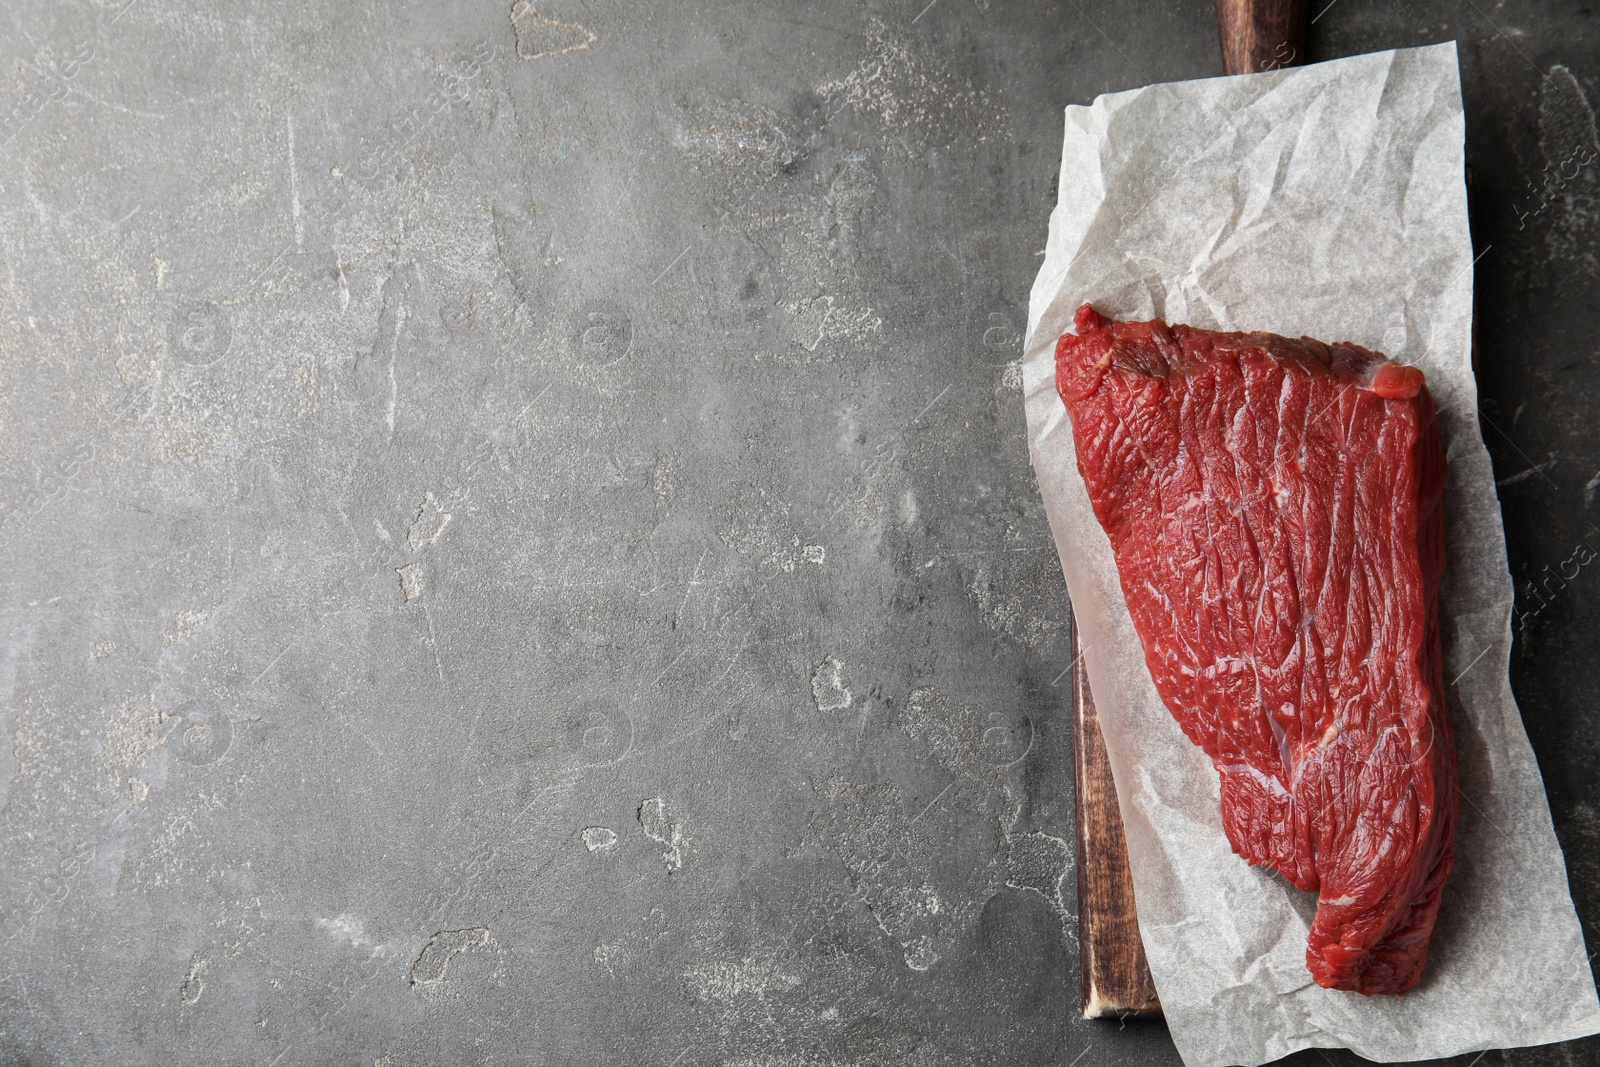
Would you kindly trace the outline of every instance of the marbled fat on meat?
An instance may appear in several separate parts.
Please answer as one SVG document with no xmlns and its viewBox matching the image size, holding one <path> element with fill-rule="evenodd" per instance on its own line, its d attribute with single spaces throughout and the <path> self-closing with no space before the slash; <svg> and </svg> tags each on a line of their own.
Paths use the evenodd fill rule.
<svg viewBox="0 0 1600 1067">
<path fill-rule="evenodd" d="M 1057 386 L 1071 419 L 1078 461 L 1094 510 L 1114 549 L 1120 581 L 1157 690 L 1190 739 L 1203 748 L 1220 775 L 1223 826 L 1235 852 L 1252 864 L 1271 865 L 1298 888 L 1320 894 L 1307 950 L 1307 967 L 1319 985 L 1369 994 L 1404 992 L 1420 980 L 1450 864 L 1458 809 L 1455 755 L 1444 690 L 1437 600 L 1445 563 L 1441 511 L 1445 464 L 1435 411 L 1422 373 L 1356 346 L 1256 333 L 1219 333 L 1161 322 L 1112 322 L 1085 304 L 1057 347 Z"/>
</svg>

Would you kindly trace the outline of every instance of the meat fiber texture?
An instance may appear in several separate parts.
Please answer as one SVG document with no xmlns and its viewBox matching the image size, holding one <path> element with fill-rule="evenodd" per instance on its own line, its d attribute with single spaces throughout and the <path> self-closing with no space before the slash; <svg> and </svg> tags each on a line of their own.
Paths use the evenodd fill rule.
<svg viewBox="0 0 1600 1067">
<path fill-rule="evenodd" d="M 1067 109 L 1058 203 L 1032 299 L 1022 368 L 1029 440 L 1039 485 L 1068 583 L 1125 824 L 1141 934 L 1173 1040 L 1189 1067 L 1263 1063 L 1307 1047 L 1349 1047 L 1370 1060 L 1414 1060 L 1560 1040 L 1600 1032 L 1600 1006 L 1540 778 L 1508 681 L 1512 595 L 1493 474 L 1478 428 L 1470 343 L 1473 258 L 1466 217 L 1461 99 L 1454 44 L 1380 53 L 1263 74 L 1145 87 Z M 1351 342 L 1424 372 L 1448 462 L 1441 503 L 1447 565 L 1439 590 L 1443 691 L 1455 732 L 1460 804 L 1454 856 L 1421 980 L 1401 996 L 1370 996 L 1318 986 L 1307 971 L 1306 948 L 1318 921 L 1317 900 L 1270 869 L 1238 860 L 1222 821 L 1220 779 L 1205 750 L 1191 743 L 1157 691 L 1120 581 L 1111 542 L 1097 519 L 1077 464 L 1070 422 L 1055 387 L 1054 346 L 1085 302 L 1117 321 L 1161 319 L 1216 331 L 1244 330 Z M 1515 352 L 1484 352 L 1484 361 L 1515 360 Z"/>
<path fill-rule="evenodd" d="M 1273 867 L 1299 889 L 1320 893 L 1307 950 L 1307 969 L 1319 985 L 1369 994 L 1402 993 L 1420 980 L 1452 856 L 1457 809 L 1454 744 L 1444 699 L 1437 594 L 1445 566 L 1441 498 L 1446 468 L 1433 404 L 1421 373 L 1358 347 L 1256 333 L 1217 333 L 1159 321 L 1114 323 L 1084 304 L 1056 349 L 1057 387 L 1071 418 L 1079 471 L 1116 556 L 1120 583 L 1158 692 L 1191 740 L 1205 751 L 1220 776 L 1222 824 L 1235 852 L 1249 862 Z"/>
</svg>

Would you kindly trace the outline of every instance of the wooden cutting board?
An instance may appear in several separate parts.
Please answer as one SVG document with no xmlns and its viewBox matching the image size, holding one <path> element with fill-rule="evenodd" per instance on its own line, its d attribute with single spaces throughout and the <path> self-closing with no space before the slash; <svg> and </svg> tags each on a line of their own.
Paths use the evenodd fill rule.
<svg viewBox="0 0 1600 1067">
<path fill-rule="evenodd" d="M 1076 788 L 1076 857 L 1083 1016 L 1087 1018 L 1156 1018 L 1162 1013 L 1141 940 L 1122 820 L 1075 620 L 1071 632 Z M 1306 0 L 1214 0 L 1226 73 L 1241 74 L 1295 65 L 1304 61 Z"/>
<path fill-rule="evenodd" d="M 1082 1005 L 1084 1018 L 1160 1017 L 1161 1009 L 1140 937 L 1122 819 L 1074 618 L 1071 631 L 1076 791 L 1076 853 Z"/>
</svg>

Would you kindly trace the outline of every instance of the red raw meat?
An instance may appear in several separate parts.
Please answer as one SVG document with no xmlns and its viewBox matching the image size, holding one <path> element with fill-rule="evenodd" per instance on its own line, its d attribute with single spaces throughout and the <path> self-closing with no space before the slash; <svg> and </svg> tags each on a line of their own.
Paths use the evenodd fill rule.
<svg viewBox="0 0 1600 1067">
<path fill-rule="evenodd" d="M 1359 347 L 1257 333 L 1219 333 L 1160 322 L 1112 322 L 1085 304 L 1056 349 L 1058 389 L 1071 418 L 1079 470 L 1115 553 L 1121 584 L 1157 690 L 1190 739 L 1204 749 L 1220 775 L 1222 820 L 1233 850 L 1250 863 L 1270 865 L 1301 889 L 1320 893 L 1307 951 L 1307 966 L 1318 985 L 1370 994 L 1404 992 L 1419 980 L 1449 870 L 1458 809 L 1455 754 L 1444 692 L 1437 599 L 1445 563 L 1441 510 L 1445 465 L 1435 410 L 1421 372 Z"/>
</svg>

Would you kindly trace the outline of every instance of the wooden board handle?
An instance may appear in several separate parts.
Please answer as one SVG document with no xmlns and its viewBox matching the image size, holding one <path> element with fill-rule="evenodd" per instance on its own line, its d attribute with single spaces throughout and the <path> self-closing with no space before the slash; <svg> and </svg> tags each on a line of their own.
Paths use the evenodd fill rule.
<svg viewBox="0 0 1600 1067">
<path fill-rule="evenodd" d="M 1306 0 L 1214 0 L 1225 70 L 1230 75 L 1259 72 L 1297 65 L 1304 61 L 1307 6 Z"/>
</svg>

